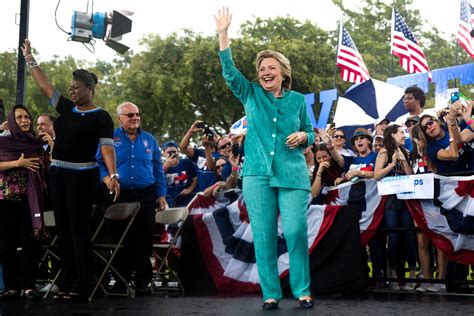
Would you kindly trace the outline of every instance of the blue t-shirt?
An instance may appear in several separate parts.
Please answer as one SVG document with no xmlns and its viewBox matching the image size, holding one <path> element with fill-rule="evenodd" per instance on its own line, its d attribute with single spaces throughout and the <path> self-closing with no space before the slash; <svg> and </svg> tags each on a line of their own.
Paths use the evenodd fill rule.
<svg viewBox="0 0 474 316">
<path fill-rule="evenodd" d="M 192 183 L 193 178 L 197 176 L 196 166 L 191 160 L 187 159 L 180 159 L 178 165 L 174 167 L 169 168 L 165 174 L 166 178 L 167 186 L 167 195 L 168 195 L 174 198 L 183 190 L 189 187 Z"/>
<path fill-rule="evenodd" d="M 411 139 L 411 138 L 406 137 L 408 138 L 405 139 L 405 146 L 404 144 L 405 149 L 409 151 L 411 153 L 413 150 L 413 143 Z"/>
<path fill-rule="evenodd" d="M 359 156 L 355 157 L 343 156 L 344 160 L 344 166 L 343 170 L 346 171 L 350 169 L 361 169 L 373 171 L 374 169 L 375 163 L 377 156 L 378 155 L 374 152 L 370 152 L 366 157 L 361 157 Z"/>
<path fill-rule="evenodd" d="M 445 161 L 437 159 L 437 154 L 440 150 L 444 149 L 449 150 L 450 143 L 448 130 L 445 128 L 443 128 L 445 134 L 443 138 L 438 140 L 431 140 L 428 144 L 427 152 L 430 159 L 437 169 L 437 173 L 442 173 L 463 172 L 468 171 L 468 162 L 471 158 L 467 151 L 462 148 L 458 149 L 459 151 L 459 158 L 456 160 Z"/>
<path fill-rule="evenodd" d="M 201 149 L 195 148 L 194 153 L 192 160 L 196 165 L 197 169 L 198 184 L 197 191 L 199 192 L 203 191 L 207 188 L 216 183 L 217 179 L 215 172 L 208 169 L 206 158 L 205 151 Z M 215 158 L 215 153 L 213 153 L 213 157 Z"/>
</svg>

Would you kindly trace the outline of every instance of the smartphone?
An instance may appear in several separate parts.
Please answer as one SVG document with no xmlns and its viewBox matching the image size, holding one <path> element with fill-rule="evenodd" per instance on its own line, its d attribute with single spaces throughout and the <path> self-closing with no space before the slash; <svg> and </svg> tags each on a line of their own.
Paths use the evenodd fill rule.
<svg viewBox="0 0 474 316">
<path fill-rule="evenodd" d="M 196 125 L 198 128 L 205 129 L 209 128 L 210 125 L 204 122 L 198 122 Z"/>
<path fill-rule="evenodd" d="M 236 157 L 238 156 L 240 151 L 240 147 L 239 144 L 233 144 L 232 147 L 232 154 L 235 158 Z"/>
<path fill-rule="evenodd" d="M 451 104 L 454 103 L 459 100 L 459 92 L 455 92 L 451 93 L 451 98 L 450 100 Z"/>
</svg>

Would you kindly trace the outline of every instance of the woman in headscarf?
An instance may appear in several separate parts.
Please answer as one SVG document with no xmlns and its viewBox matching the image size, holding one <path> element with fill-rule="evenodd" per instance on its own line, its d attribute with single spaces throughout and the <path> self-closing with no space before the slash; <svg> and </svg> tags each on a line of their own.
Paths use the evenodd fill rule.
<svg viewBox="0 0 474 316">
<path fill-rule="evenodd" d="M 8 115 L 9 135 L 0 137 L 0 260 L 2 264 L 5 289 L 0 300 L 11 300 L 18 299 L 22 296 L 28 300 L 36 299 L 34 272 L 35 264 L 33 252 L 34 237 L 38 238 L 42 227 L 43 195 L 45 188 L 44 173 L 49 161 L 49 154 L 43 150 L 44 141 L 51 141 L 50 136 L 37 137 L 31 123 L 32 118 L 27 108 L 22 105 L 16 105 Z M 17 250 L 18 246 L 23 248 L 18 254 Z"/>
</svg>

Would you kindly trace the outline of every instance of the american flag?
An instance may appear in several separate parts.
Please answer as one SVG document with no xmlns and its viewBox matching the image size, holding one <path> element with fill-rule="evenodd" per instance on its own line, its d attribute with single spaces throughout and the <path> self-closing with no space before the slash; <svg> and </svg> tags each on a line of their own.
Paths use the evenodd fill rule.
<svg viewBox="0 0 474 316">
<path fill-rule="evenodd" d="M 461 5 L 459 25 L 457 37 L 457 41 L 472 58 L 474 58 L 474 38 L 470 35 L 473 29 L 474 21 L 473 7 L 471 5 L 468 0 L 461 0 Z"/>
<path fill-rule="evenodd" d="M 338 47 L 336 64 L 341 70 L 341 78 L 345 81 L 353 82 L 358 83 L 363 82 L 370 79 L 370 75 L 351 37 L 345 27 L 341 24 L 339 35 L 339 42 Z"/>
<path fill-rule="evenodd" d="M 403 69 L 410 73 L 421 73 L 428 72 L 429 79 L 431 82 L 431 73 L 425 56 L 415 37 L 401 15 L 393 8 L 392 15 L 391 46 L 391 53 L 400 58 L 399 62 Z"/>
</svg>

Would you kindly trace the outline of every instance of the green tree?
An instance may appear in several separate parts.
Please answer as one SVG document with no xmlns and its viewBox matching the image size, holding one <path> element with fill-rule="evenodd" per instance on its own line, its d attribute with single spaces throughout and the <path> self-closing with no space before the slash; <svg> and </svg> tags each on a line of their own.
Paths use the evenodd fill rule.
<svg viewBox="0 0 474 316">
<path fill-rule="evenodd" d="M 6 110 L 7 113 L 16 102 L 16 84 L 17 62 L 17 57 L 16 53 L 12 52 L 4 52 L 0 54 L 0 99 L 3 99 Z M 5 114 L 5 120 L 6 118 L 6 112 Z"/>
<path fill-rule="evenodd" d="M 217 37 L 205 37 L 187 30 L 182 37 L 175 34 L 163 38 L 152 34 L 142 40 L 148 49 L 132 57 L 129 69 L 120 76 L 120 81 L 124 89 L 124 97 L 139 105 L 143 113 L 144 128 L 152 132 L 161 140 L 172 138 L 178 141 L 196 118 L 202 119 L 221 130 L 228 131 L 232 123 L 244 116 L 243 107 L 227 87 L 221 75 L 221 69 L 217 53 L 218 47 Z M 261 50 L 267 48 L 278 50 L 291 60 L 293 71 L 293 89 L 303 93 L 314 92 L 331 87 L 335 54 L 330 45 L 327 33 L 310 22 L 302 23 L 287 16 L 273 19 L 257 19 L 243 24 L 240 29 L 241 37 L 232 40 L 233 55 L 237 66 L 245 76 L 251 80 L 256 80 L 255 55 Z"/>
<path fill-rule="evenodd" d="M 460 53 L 456 59 L 457 50 L 462 50 L 456 42 L 454 36 L 449 40 L 442 38 L 439 30 L 433 27 L 428 31 L 423 31 L 421 26 L 430 26 L 430 22 L 425 20 L 418 10 L 411 9 L 414 0 L 395 0 L 391 1 L 367 0 L 362 1 L 357 8 L 350 8 L 344 5 L 344 0 L 333 0 L 333 3 L 341 9 L 345 16 L 344 24 L 349 31 L 361 54 L 371 76 L 376 79 L 384 81 L 391 77 L 408 74 L 399 66 L 399 58 L 390 54 L 390 40 L 392 8 L 396 8 L 404 18 L 406 22 L 420 43 L 428 62 L 430 69 L 437 69 L 463 63 L 472 62 L 467 54 Z M 427 107 L 432 107 L 434 103 L 434 87 L 428 95 Z M 343 91 L 351 85 L 338 79 L 338 86 Z"/>
</svg>

